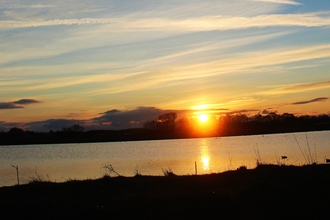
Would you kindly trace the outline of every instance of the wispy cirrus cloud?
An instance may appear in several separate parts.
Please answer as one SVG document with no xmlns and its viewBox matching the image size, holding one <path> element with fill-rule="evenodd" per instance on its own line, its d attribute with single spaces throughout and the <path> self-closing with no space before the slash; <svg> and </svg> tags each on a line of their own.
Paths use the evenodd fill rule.
<svg viewBox="0 0 330 220">
<path fill-rule="evenodd" d="M 322 12 L 321 17 L 319 13 L 291 14 L 277 14 L 263 15 L 251 17 L 211 16 L 202 16 L 204 17 L 185 19 L 179 20 L 167 18 L 159 18 L 155 17 L 135 19 L 123 18 L 92 18 L 70 19 L 39 20 L 31 21 L 0 21 L 0 28 L 16 28 L 39 27 L 47 26 L 70 25 L 88 25 L 92 24 L 97 25 L 107 25 L 107 28 L 114 28 L 114 32 L 123 31 L 135 31 L 139 30 L 142 31 L 160 30 L 164 31 L 199 31 L 222 30 L 242 29 L 260 27 L 291 26 L 313 27 L 326 26 L 330 26 L 330 12 Z"/>
<path fill-rule="evenodd" d="M 179 64 L 168 66 L 170 67 L 165 66 L 161 68 L 149 66 L 148 71 L 140 72 L 133 74 L 127 74 L 121 78 L 114 79 L 107 87 L 93 90 L 92 94 L 113 94 L 132 91 L 155 88 L 166 87 L 170 86 L 174 83 L 184 85 L 187 80 L 210 77 L 227 74 L 248 73 L 254 72 L 256 68 L 271 66 L 315 59 L 325 58 L 330 57 L 330 45 L 320 45 L 302 48 L 288 48 L 280 50 L 269 50 L 250 53 L 251 52 L 244 53 L 225 59 L 217 59 L 216 61 L 195 63 Z M 293 88 L 289 87 L 264 90 L 257 93 L 264 95 L 291 93 L 298 92 L 300 87 L 304 85 L 294 85 Z M 316 83 L 316 85 L 306 85 L 303 90 L 306 90 L 308 86 L 313 90 L 321 88 L 328 87 L 328 82 Z M 160 75 L 163 77 L 158 77 Z"/>
<path fill-rule="evenodd" d="M 323 89 L 330 88 L 330 81 L 319 81 L 321 82 L 304 83 L 289 85 L 280 86 L 276 88 L 261 92 L 261 94 L 268 95 L 287 94 L 301 92 L 317 90 Z"/>
<path fill-rule="evenodd" d="M 186 60 L 192 55 L 206 52 L 212 50 L 219 50 L 224 49 L 222 45 L 244 45 L 244 43 L 239 43 L 240 39 L 236 41 L 225 41 L 218 45 L 212 44 L 182 52 L 166 55 L 135 63 L 133 68 L 125 67 L 125 62 L 114 64 L 101 65 L 102 63 L 74 65 L 76 64 L 70 64 L 64 69 L 77 69 L 81 68 L 83 70 L 97 68 L 126 68 L 117 73 L 113 72 L 102 73 L 90 75 L 77 75 L 75 76 L 66 74 L 60 77 L 49 80 L 49 78 L 36 78 L 33 84 L 24 86 L 24 90 L 44 90 L 58 88 L 62 88 L 77 85 L 97 84 L 105 86 L 99 86 L 92 91 L 86 90 L 81 94 L 113 94 L 134 91 L 158 87 L 167 87 L 172 85 L 172 83 L 184 83 L 189 79 L 205 78 L 223 74 L 256 72 L 256 68 L 271 66 L 282 64 L 330 57 L 330 45 L 320 45 L 301 48 L 300 47 L 294 48 L 276 49 L 242 53 L 234 55 L 229 58 L 220 58 L 214 57 L 215 61 L 210 61 L 201 59 L 193 63 L 180 63 L 180 60 Z M 283 93 L 291 93 L 289 88 L 276 88 L 261 91 L 262 94 Z M 248 39 L 245 43 L 251 43 L 274 37 L 273 35 Z M 52 70 L 61 71 L 58 67 L 53 67 Z M 294 85 L 298 88 L 302 85 Z M 45 71 L 49 68 L 46 65 Z M 157 76 L 162 75 L 162 77 Z"/>
<path fill-rule="evenodd" d="M 305 91 L 318 89 L 329 88 L 330 86 L 330 79 L 329 81 L 325 81 L 309 83 L 299 84 L 291 85 L 293 86 L 284 87 L 283 90 L 290 91 Z"/>
<path fill-rule="evenodd" d="M 195 78 L 200 78 L 223 74 L 243 72 L 248 72 L 255 68 L 265 66 L 270 66 L 314 59 L 330 57 L 330 45 L 324 45 L 320 46 L 316 46 L 301 48 L 288 48 L 285 50 L 269 50 L 250 53 L 245 53 L 226 59 L 219 59 L 215 61 L 184 65 L 179 65 L 175 67 L 171 67 L 171 71 L 165 68 L 161 73 L 167 76 L 163 78 L 158 78 L 159 83 L 168 82 L 174 80 L 183 80 Z"/>
<path fill-rule="evenodd" d="M 242 110 L 238 110 L 227 112 L 225 113 L 232 114 L 242 114 L 251 113 L 258 112 L 261 110 L 257 109 L 240 109 Z"/>
<path fill-rule="evenodd" d="M 264 2 L 273 3 L 282 4 L 297 5 L 301 5 L 303 4 L 296 1 L 290 0 L 254 0 L 252 1 L 260 2 Z"/>
<path fill-rule="evenodd" d="M 54 5 L 50 5 L 38 4 L 26 5 L 12 4 L 8 4 L 10 5 L 1 6 L 0 4 L 0 9 L 24 9 L 33 8 L 31 9 L 36 8 L 52 8 L 56 6 Z"/>
</svg>

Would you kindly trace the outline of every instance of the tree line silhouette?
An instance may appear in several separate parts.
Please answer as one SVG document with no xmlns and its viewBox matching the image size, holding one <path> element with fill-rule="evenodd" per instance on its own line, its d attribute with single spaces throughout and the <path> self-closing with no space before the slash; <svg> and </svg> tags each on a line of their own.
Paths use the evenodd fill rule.
<svg viewBox="0 0 330 220">
<path fill-rule="evenodd" d="M 127 129 L 119 130 L 93 130 L 85 131 L 84 127 L 78 124 L 75 124 L 60 131 L 38 132 L 30 131 L 15 127 L 6 132 L 0 132 L 0 144 L 4 145 L 11 144 L 36 144 L 59 143 L 105 142 L 110 141 L 129 141 L 159 139 L 185 138 L 230 136 L 241 135 L 250 135 L 263 134 L 312 131 L 330 130 L 330 115 L 311 115 L 297 116 L 286 113 L 282 114 L 270 113 L 266 115 L 257 114 L 249 117 L 245 114 L 228 114 L 218 117 L 210 116 L 207 122 L 203 123 L 196 117 L 184 117 L 178 118 L 177 113 L 173 112 L 161 115 L 157 119 L 145 122 L 142 128 Z"/>
<path fill-rule="evenodd" d="M 218 118 L 210 116 L 207 123 L 202 123 L 198 118 L 190 117 L 183 117 L 176 120 L 175 116 L 165 117 L 168 115 L 159 116 L 158 120 L 148 121 L 144 124 L 144 128 L 146 129 L 159 131 L 165 128 L 172 128 L 168 130 L 175 134 L 191 137 L 208 136 L 221 136 L 244 135 L 275 133 L 298 132 L 310 131 L 329 130 L 330 128 L 330 116 L 325 114 L 321 115 L 313 115 L 295 116 L 294 114 L 284 113 L 285 114 L 270 113 L 266 115 L 257 114 L 249 117 L 245 114 L 241 114 L 227 114 Z M 165 125 L 164 124 L 170 124 L 171 126 Z"/>
</svg>

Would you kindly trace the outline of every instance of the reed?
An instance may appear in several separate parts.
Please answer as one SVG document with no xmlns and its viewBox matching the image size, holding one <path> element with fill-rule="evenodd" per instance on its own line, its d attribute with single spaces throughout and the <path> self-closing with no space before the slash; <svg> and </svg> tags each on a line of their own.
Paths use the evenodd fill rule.
<svg viewBox="0 0 330 220">
<path fill-rule="evenodd" d="M 294 133 L 293 136 L 301 152 L 306 163 L 307 164 L 317 164 L 316 149 L 315 144 L 314 146 L 315 150 L 314 148 L 314 155 L 313 157 L 312 152 L 310 146 L 308 137 L 306 133 L 305 134 L 306 143 L 307 147 L 307 151 L 306 149 L 307 152 L 304 152 L 295 135 Z"/>
<path fill-rule="evenodd" d="M 229 161 L 229 170 L 233 168 L 232 161 L 233 157 L 230 153 L 228 147 L 226 147 L 228 157 Z"/>
<path fill-rule="evenodd" d="M 49 175 L 47 174 L 48 175 L 44 175 L 38 174 L 36 170 L 35 171 L 35 175 L 34 177 L 30 177 L 30 179 L 29 183 L 35 183 L 48 182 L 52 182 Z M 68 181 L 67 178 L 66 181 Z"/>
<path fill-rule="evenodd" d="M 140 170 L 137 165 L 134 170 L 134 177 L 141 177 L 142 175 Z"/>
<path fill-rule="evenodd" d="M 260 153 L 258 146 L 258 144 L 256 144 L 256 149 L 254 146 L 254 150 L 256 157 L 256 165 L 258 166 L 263 164 L 262 161 Z"/>
<path fill-rule="evenodd" d="M 117 172 L 116 172 L 114 168 L 113 168 L 111 164 L 105 166 L 102 168 L 104 168 L 109 172 L 109 176 L 112 174 L 110 173 L 114 173 L 118 176 L 122 176 Z"/>
</svg>

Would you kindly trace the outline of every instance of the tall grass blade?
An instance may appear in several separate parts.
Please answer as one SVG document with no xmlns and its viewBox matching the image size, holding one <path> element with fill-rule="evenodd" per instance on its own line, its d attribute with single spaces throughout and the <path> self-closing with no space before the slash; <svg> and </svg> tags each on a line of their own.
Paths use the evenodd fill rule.
<svg viewBox="0 0 330 220">
<path fill-rule="evenodd" d="M 233 166 L 232 164 L 232 160 L 233 156 L 231 155 L 230 154 L 230 153 L 227 147 L 226 146 L 227 152 L 227 154 L 229 159 L 230 165 L 229 163 L 230 170 Z"/>
<path fill-rule="evenodd" d="M 304 158 L 307 164 L 308 164 L 308 161 L 299 143 L 297 140 L 296 136 L 295 135 L 294 133 L 293 135 L 295 140 Z"/>
<path fill-rule="evenodd" d="M 306 132 L 305 135 L 306 140 L 307 144 L 307 147 L 309 155 L 308 154 L 309 158 L 309 162 L 311 163 L 314 163 L 311 151 L 308 138 Z"/>
<path fill-rule="evenodd" d="M 257 166 L 262 164 L 262 162 L 259 150 L 258 145 L 259 144 L 256 144 L 256 148 L 254 148 L 254 151 L 256 155 L 257 159 L 256 158 L 257 162 Z"/>
</svg>

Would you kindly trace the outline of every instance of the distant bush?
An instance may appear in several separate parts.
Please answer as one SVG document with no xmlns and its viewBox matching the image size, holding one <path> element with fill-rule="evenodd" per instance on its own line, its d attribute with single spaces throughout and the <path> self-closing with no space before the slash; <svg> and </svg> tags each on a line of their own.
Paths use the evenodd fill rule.
<svg viewBox="0 0 330 220">
<path fill-rule="evenodd" d="M 240 166 L 240 167 L 236 169 L 239 171 L 246 171 L 247 169 L 247 167 L 245 166 Z"/>
<path fill-rule="evenodd" d="M 176 176 L 176 173 L 175 175 L 171 168 L 167 168 L 169 169 L 162 169 L 162 171 L 165 177 L 166 176 L 167 177 Z"/>
</svg>

